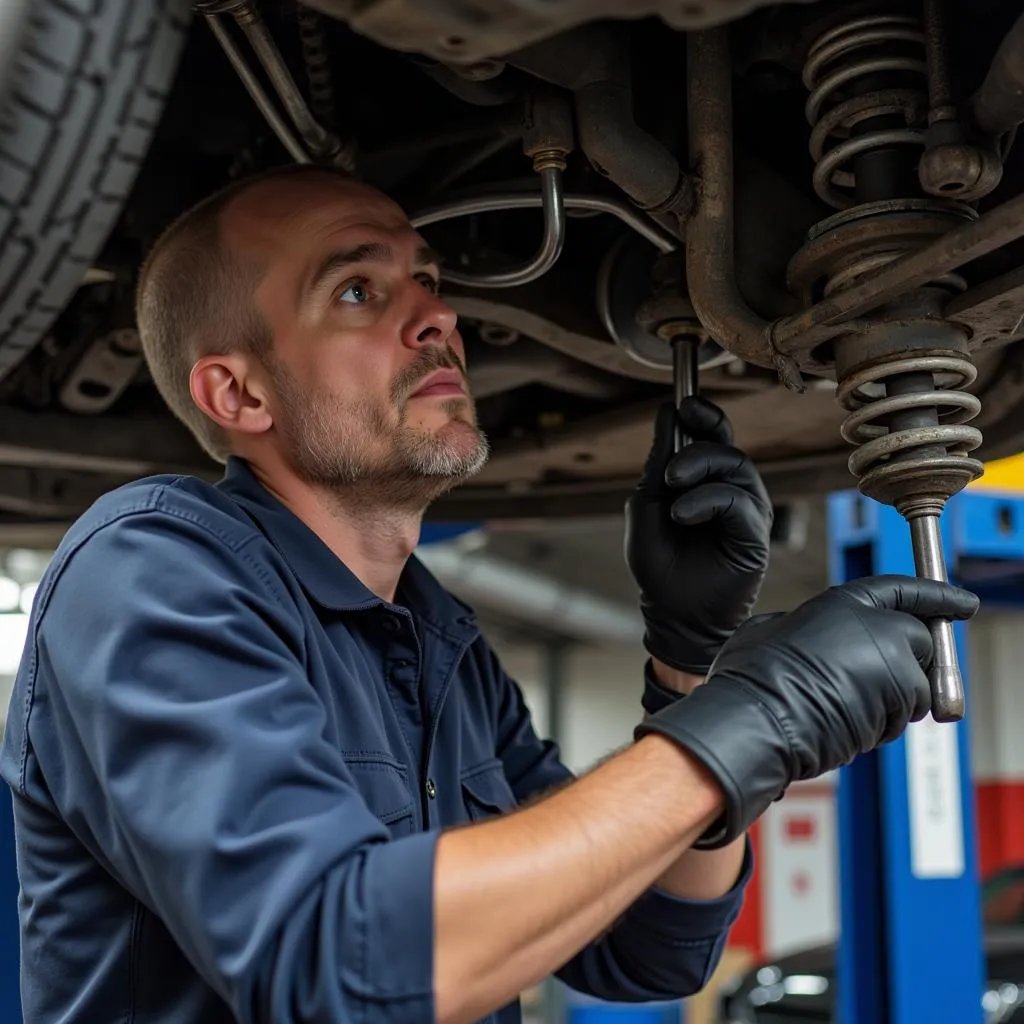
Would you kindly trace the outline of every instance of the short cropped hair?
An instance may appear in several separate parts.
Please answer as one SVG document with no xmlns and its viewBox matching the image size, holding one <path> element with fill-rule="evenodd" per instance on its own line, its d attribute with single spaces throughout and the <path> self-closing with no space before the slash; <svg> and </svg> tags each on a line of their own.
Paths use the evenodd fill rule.
<svg viewBox="0 0 1024 1024">
<path fill-rule="evenodd" d="M 202 356 L 244 352 L 265 360 L 272 352 L 273 336 L 253 297 L 266 269 L 255 259 L 230 250 L 221 237 L 221 215 L 229 204 L 258 182 L 311 174 L 334 175 L 351 180 L 347 173 L 315 165 L 297 164 L 275 168 L 237 180 L 198 202 L 175 219 L 156 240 L 140 269 L 134 313 L 143 351 L 154 385 L 174 415 L 185 424 L 205 451 L 218 462 L 225 463 L 231 452 L 227 435 L 192 400 L 189 382 L 192 367 Z"/>
</svg>

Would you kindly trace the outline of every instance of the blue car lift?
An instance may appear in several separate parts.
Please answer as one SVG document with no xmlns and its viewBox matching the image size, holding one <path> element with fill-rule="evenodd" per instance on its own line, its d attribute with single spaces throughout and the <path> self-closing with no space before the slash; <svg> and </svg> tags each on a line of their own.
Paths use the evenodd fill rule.
<svg viewBox="0 0 1024 1024">
<path fill-rule="evenodd" d="M 969 624 L 956 624 L 955 633 L 968 704 L 964 721 L 937 725 L 929 716 L 899 740 L 861 757 L 839 772 L 838 801 L 841 918 L 837 970 L 837 1024 L 982 1024 L 985 975 L 976 840 L 975 804 L 968 731 L 971 710 L 966 645 Z M 967 490 L 950 499 L 943 517 L 943 537 L 951 580 L 978 593 L 985 605 L 1024 605 L 1024 498 Z M 914 574 L 908 525 L 895 510 L 850 491 L 831 496 L 828 503 L 829 569 L 833 584 L 872 574 Z"/>
</svg>

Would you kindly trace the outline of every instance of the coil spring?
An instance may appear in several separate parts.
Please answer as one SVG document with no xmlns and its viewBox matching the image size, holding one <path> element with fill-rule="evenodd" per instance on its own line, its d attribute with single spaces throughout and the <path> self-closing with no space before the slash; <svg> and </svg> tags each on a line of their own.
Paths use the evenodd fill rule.
<svg viewBox="0 0 1024 1024">
<path fill-rule="evenodd" d="M 318 122 L 326 129 L 333 130 L 336 124 L 335 113 L 334 86 L 330 68 L 330 54 L 324 33 L 322 15 L 300 3 L 297 8 L 297 24 L 303 59 L 307 76 L 311 109 Z"/>
<path fill-rule="evenodd" d="M 976 428 L 964 425 L 980 413 L 981 403 L 975 396 L 959 389 L 973 383 L 977 372 L 971 360 L 965 356 L 953 352 L 946 354 L 933 354 L 902 357 L 868 366 L 845 377 L 837 387 L 836 397 L 841 407 L 849 412 L 841 427 L 842 438 L 859 447 L 850 456 L 849 469 L 859 479 L 884 467 L 892 477 L 910 477 L 951 457 L 960 458 L 981 445 L 982 435 Z M 932 409 L 938 412 L 938 425 L 890 429 L 889 424 L 901 414 Z M 929 375 L 933 383 L 930 389 L 905 393 L 881 393 L 894 383 L 891 378 L 904 378 L 909 374 Z M 964 473 L 973 479 L 972 460 L 964 460 Z"/>
<path fill-rule="evenodd" d="M 856 19 L 824 33 L 812 46 L 803 70 L 803 83 L 810 93 L 804 111 L 811 127 L 810 150 L 815 166 L 812 183 L 820 198 L 838 210 L 854 204 L 852 193 L 856 183 L 850 161 L 870 151 L 895 145 L 924 145 L 928 102 L 924 31 L 918 18 L 898 15 L 875 15 Z M 905 126 L 870 129 L 855 135 L 857 125 L 871 118 L 900 115 Z M 861 80 L 881 74 L 900 82 L 908 78 L 914 83 L 911 87 L 872 88 Z"/>
<path fill-rule="evenodd" d="M 823 296 L 828 297 L 855 283 L 861 277 L 907 255 L 919 245 L 924 245 L 933 237 L 963 221 L 973 219 L 976 214 L 968 205 L 953 200 L 915 199 L 895 199 L 857 205 L 855 209 L 836 214 L 815 226 L 811 235 L 834 241 L 847 229 L 857 229 L 862 244 L 860 252 L 848 250 L 829 267 L 822 284 Z M 928 281 L 929 287 L 941 287 L 952 293 L 963 291 L 967 286 L 966 279 L 958 272 L 951 271 L 936 275 Z M 894 220 L 904 215 L 916 217 L 920 227 L 920 238 L 917 243 L 907 234 L 905 226 L 894 228 Z M 867 231 L 869 223 L 874 229 Z"/>
</svg>

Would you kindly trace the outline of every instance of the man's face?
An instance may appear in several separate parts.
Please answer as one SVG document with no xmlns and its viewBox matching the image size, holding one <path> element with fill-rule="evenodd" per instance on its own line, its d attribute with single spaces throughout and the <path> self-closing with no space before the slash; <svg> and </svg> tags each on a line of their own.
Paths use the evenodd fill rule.
<svg viewBox="0 0 1024 1024">
<path fill-rule="evenodd" d="M 484 466 L 489 449 L 478 426 L 464 366 L 464 351 L 453 310 L 437 296 L 439 271 L 434 258 L 397 206 L 374 191 L 325 177 L 257 186 L 225 211 L 225 235 L 230 245 L 256 246 L 267 268 L 255 298 L 271 329 L 275 344 L 264 364 L 272 382 L 275 437 L 290 468 L 306 482 L 335 491 L 350 492 L 358 484 L 403 505 L 422 505 Z"/>
</svg>

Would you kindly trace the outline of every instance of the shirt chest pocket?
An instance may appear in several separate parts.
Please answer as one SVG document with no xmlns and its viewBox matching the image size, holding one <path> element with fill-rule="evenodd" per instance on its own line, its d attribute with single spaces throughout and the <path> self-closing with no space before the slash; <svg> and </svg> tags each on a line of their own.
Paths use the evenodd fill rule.
<svg viewBox="0 0 1024 1024">
<path fill-rule="evenodd" d="M 345 759 L 354 777 L 357 786 L 371 812 L 387 827 L 394 838 L 414 832 L 414 803 L 406 767 L 385 755 L 347 755 Z"/>
<path fill-rule="evenodd" d="M 498 759 L 494 759 L 463 771 L 460 781 L 463 801 L 470 821 L 482 820 L 514 809 L 518 804 L 505 775 L 502 762 Z"/>
</svg>

